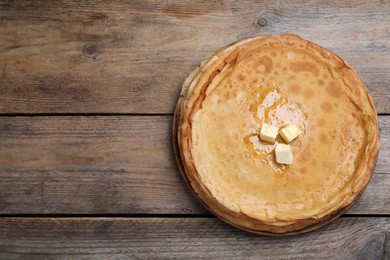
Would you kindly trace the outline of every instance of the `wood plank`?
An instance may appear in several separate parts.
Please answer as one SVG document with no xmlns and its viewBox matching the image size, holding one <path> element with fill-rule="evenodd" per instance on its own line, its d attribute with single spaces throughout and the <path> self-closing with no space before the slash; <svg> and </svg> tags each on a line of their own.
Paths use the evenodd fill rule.
<svg viewBox="0 0 390 260">
<path fill-rule="evenodd" d="M 390 113 L 390 47 L 390 2 L 377 0 L 373 1 L 323 1 L 319 0 L 303 1 L 240 1 L 161 1 L 99 1 L 57 1 L 53 2 L 37 1 L 0 2 L 0 113 L 172 113 L 182 82 L 203 57 L 231 42 L 251 36 L 276 33 L 297 33 L 338 53 L 355 67 L 370 90 L 375 100 L 379 113 Z"/>
<path fill-rule="evenodd" d="M 0 122 L 0 214 L 114 214 L 203 214 L 208 213 L 193 196 L 178 172 L 171 147 L 171 116 L 99 116 L 95 117 L 75 116 L 47 117 L 35 116 L 31 117 L 1 117 Z M 357 203 L 348 213 L 353 214 L 390 214 L 390 120 L 390 116 L 381 116 L 380 121 L 382 146 L 375 174 L 369 186 Z"/>
<path fill-rule="evenodd" d="M 229 226 L 216 218 L 91 218 L 4 218 L 0 219 L 0 259 L 29 258 L 61 259 L 70 257 L 80 259 L 102 258 L 121 259 L 126 257 L 135 258 L 214 258 L 297 259 L 390 259 L 390 218 L 349 218 L 342 218 L 319 230 L 302 235 L 289 237 L 266 237 L 248 233 Z"/>
<path fill-rule="evenodd" d="M 171 116 L 158 116 L 146 117 L 140 116 L 66 117 L 3 117 L 0 121 L 0 214 L 63 213 L 119 213 L 123 214 L 150 213 L 206 213 L 188 190 L 177 169 L 172 152 L 171 131 Z"/>
</svg>

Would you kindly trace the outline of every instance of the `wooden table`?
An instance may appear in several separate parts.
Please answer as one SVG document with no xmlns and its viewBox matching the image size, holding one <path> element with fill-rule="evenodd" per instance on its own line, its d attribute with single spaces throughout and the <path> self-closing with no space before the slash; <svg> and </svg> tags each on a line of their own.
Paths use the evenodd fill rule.
<svg viewBox="0 0 390 260">
<path fill-rule="evenodd" d="M 92 1 L 0 1 L 0 258 L 117 258 L 131 257 L 148 258 L 196 258 L 245 258 L 390 259 L 390 1 L 343 0 L 329 1 L 219 1 L 141 1 Z M 250 234 L 231 227 L 211 215 L 192 195 L 179 174 L 172 151 L 171 138 L 172 114 L 183 80 L 202 58 L 230 42 L 252 36 L 273 33 L 296 33 L 338 53 L 355 67 L 373 96 L 378 110 L 381 133 L 381 149 L 374 176 L 366 191 L 353 208 L 335 222 L 317 231 L 293 237 L 275 238 Z"/>
</svg>

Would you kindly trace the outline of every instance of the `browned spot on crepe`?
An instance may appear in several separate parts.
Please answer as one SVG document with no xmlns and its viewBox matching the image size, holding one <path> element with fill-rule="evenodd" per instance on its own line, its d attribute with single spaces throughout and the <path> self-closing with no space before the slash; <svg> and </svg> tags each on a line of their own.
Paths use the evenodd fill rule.
<svg viewBox="0 0 390 260">
<path fill-rule="evenodd" d="M 320 106 L 322 110 L 326 113 L 329 113 L 332 109 L 332 104 L 330 102 L 326 101 L 322 102 Z"/>
<path fill-rule="evenodd" d="M 304 92 L 304 97 L 308 99 L 312 98 L 314 95 L 314 91 L 311 89 L 306 89 Z"/>
<path fill-rule="evenodd" d="M 325 134 L 323 133 L 321 133 L 319 138 L 320 142 L 325 143 L 325 144 L 329 143 L 329 141 Z"/>
<path fill-rule="evenodd" d="M 317 120 L 318 125 L 321 127 L 325 126 L 326 122 L 325 119 L 321 118 Z"/>
<path fill-rule="evenodd" d="M 240 73 L 237 77 L 237 80 L 241 82 L 244 81 L 245 81 L 246 77 L 245 75 L 241 74 Z"/>
<path fill-rule="evenodd" d="M 324 84 L 324 81 L 320 79 L 320 80 L 317 81 L 317 83 L 321 86 L 325 85 Z"/>
<path fill-rule="evenodd" d="M 336 97 L 336 98 L 341 96 L 342 92 L 339 87 L 336 83 L 332 81 L 332 82 L 329 83 L 327 88 L 326 89 L 327 93 L 332 97 Z"/>
<path fill-rule="evenodd" d="M 255 70 L 261 68 L 262 68 L 261 72 L 270 73 L 273 69 L 273 63 L 271 58 L 267 56 L 262 56 L 261 58 L 257 59 L 255 63 L 254 64 L 254 68 Z"/>
<path fill-rule="evenodd" d="M 297 94 L 301 92 L 301 88 L 296 84 L 292 84 L 294 85 L 290 85 L 288 88 L 288 90 L 292 93 Z"/>
<path fill-rule="evenodd" d="M 317 78 L 319 74 L 319 70 L 318 67 L 313 63 L 309 62 L 305 62 L 301 61 L 303 62 L 294 62 L 290 64 L 290 68 L 292 71 L 297 73 L 302 72 L 310 72 L 316 76 Z"/>
</svg>

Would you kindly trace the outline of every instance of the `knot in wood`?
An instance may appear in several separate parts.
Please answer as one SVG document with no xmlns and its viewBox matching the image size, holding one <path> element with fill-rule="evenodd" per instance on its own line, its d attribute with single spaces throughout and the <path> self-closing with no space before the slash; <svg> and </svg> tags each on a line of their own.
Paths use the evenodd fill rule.
<svg viewBox="0 0 390 260">
<path fill-rule="evenodd" d="M 83 50 L 86 54 L 90 55 L 94 55 L 97 51 L 97 47 L 94 45 L 88 45 L 88 44 L 84 46 Z"/>
<path fill-rule="evenodd" d="M 267 20 L 264 18 L 260 18 L 257 23 L 259 26 L 263 27 L 267 25 Z"/>
</svg>

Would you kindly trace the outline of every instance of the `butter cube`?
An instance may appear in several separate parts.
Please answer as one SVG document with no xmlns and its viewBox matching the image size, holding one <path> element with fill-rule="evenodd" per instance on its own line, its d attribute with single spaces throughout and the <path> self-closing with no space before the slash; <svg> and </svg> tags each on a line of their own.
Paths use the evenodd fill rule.
<svg viewBox="0 0 390 260">
<path fill-rule="evenodd" d="M 275 150 L 276 159 L 277 163 L 282 164 L 292 164 L 293 160 L 293 156 L 292 152 L 291 147 L 290 145 L 282 144 L 277 144 Z"/>
<path fill-rule="evenodd" d="M 302 133 L 302 132 L 298 126 L 293 124 L 289 124 L 291 125 L 288 125 L 281 130 L 280 129 L 279 133 L 286 143 L 289 143 L 299 135 Z"/>
<path fill-rule="evenodd" d="M 271 143 L 274 143 L 277 135 L 278 135 L 278 127 L 265 123 L 264 123 L 262 127 L 260 132 L 260 136 L 261 140 Z"/>
</svg>

